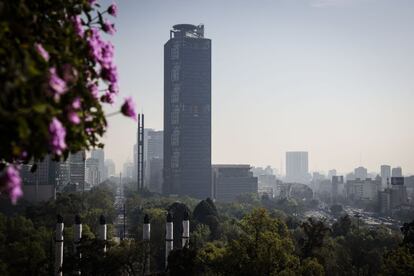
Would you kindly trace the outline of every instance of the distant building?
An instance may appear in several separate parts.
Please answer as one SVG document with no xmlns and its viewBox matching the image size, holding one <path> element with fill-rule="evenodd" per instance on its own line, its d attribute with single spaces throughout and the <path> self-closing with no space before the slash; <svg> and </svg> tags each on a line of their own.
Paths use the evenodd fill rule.
<svg viewBox="0 0 414 276">
<path fill-rule="evenodd" d="M 382 188 L 386 188 L 387 186 L 388 181 L 390 181 L 391 175 L 391 166 L 387 165 L 381 165 L 380 170 L 380 174 L 382 181 Z"/>
<path fill-rule="evenodd" d="M 112 159 L 106 159 L 105 162 L 105 168 L 106 174 L 108 177 L 108 178 L 116 175 L 115 164 Z"/>
<path fill-rule="evenodd" d="M 400 206 L 408 203 L 407 196 L 407 192 L 406 188 L 404 184 L 404 177 L 391 177 L 391 208 L 399 207 Z"/>
<path fill-rule="evenodd" d="M 368 173 L 366 168 L 361 166 L 359 167 L 354 169 L 354 173 L 355 179 L 365 180 L 367 177 Z"/>
<path fill-rule="evenodd" d="M 82 191 L 85 187 L 85 151 L 81 151 L 74 154 L 70 154 L 68 158 L 69 164 L 69 172 L 70 184 L 76 185 L 77 189 Z"/>
<path fill-rule="evenodd" d="M 344 185 L 344 177 L 342 176 L 332 176 L 332 200 L 335 202 L 337 200 L 338 196 L 342 194 L 343 193 Z"/>
<path fill-rule="evenodd" d="M 125 162 L 123 166 L 123 170 L 122 177 L 125 178 L 129 178 L 134 181 L 136 180 L 133 178 L 134 174 L 134 164 L 131 162 Z"/>
<path fill-rule="evenodd" d="M 414 205 L 414 176 L 407 176 L 409 177 L 405 177 L 404 181 L 404 185 L 406 186 L 408 198 L 412 205 Z"/>
<path fill-rule="evenodd" d="M 211 40 L 204 37 L 204 25 L 179 24 L 174 26 L 170 33 L 170 38 L 164 46 L 164 162 L 163 168 L 164 172 L 163 193 L 170 195 L 185 195 L 203 199 L 211 196 Z"/>
<path fill-rule="evenodd" d="M 56 192 L 60 192 L 69 184 L 75 184 L 78 189 L 84 188 L 85 178 L 85 167 L 84 152 L 80 152 L 75 154 L 69 154 L 67 161 L 53 161 L 50 156 L 46 156 L 42 162 L 37 163 L 37 169 L 32 173 L 31 171 L 33 164 L 22 165 L 21 174 L 23 185 L 24 198 L 30 202 L 36 202 L 45 201 L 55 197 Z"/>
<path fill-rule="evenodd" d="M 162 173 L 163 163 L 163 159 L 159 158 L 153 158 L 149 160 L 150 169 L 149 182 L 149 186 L 148 188 L 151 192 L 162 193 L 162 188 L 163 178 Z"/>
<path fill-rule="evenodd" d="M 54 169 L 53 161 L 51 159 L 49 155 L 41 162 L 37 163 L 37 168 L 35 172 L 31 172 L 33 164 L 23 165 L 21 169 L 21 176 L 23 184 L 24 199 L 30 202 L 35 202 L 46 201 L 50 199 L 55 197 L 56 185 L 56 172 Z"/>
<path fill-rule="evenodd" d="M 346 181 L 356 180 L 354 179 L 356 178 L 354 173 L 353 172 L 351 172 L 347 174 L 346 175 L 345 177 Z"/>
<path fill-rule="evenodd" d="M 403 177 L 402 170 L 402 168 L 400 167 L 394 167 L 396 168 L 392 168 L 391 178 L 392 177 Z"/>
<path fill-rule="evenodd" d="M 214 198 L 219 201 L 230 202 L 236 199 L 240 195 L 248 193 L 258 193 L 258 178 L 253 176 L 250 165 L 213 165 L 212 168 L 213 189 L 212 193 Z"/>
<path fill-rule="evenodd" d="M 56 188 L 56 192 L 59 192 L 63 190 L 66 186 L 66 185 L 70 183 L 70 171 L 69 160 L 67 159 L 68 160 L 56 162 L 58 161 L 54 161 L 51 163 L 52 169 L 55 173 L 55 178 L 56 184 L 55 182 Z"/>
<path fill-rule="evenodd" d="M 108 178 L 107 174 L 106 176 L 105 165 L 105 156 L 104 151 L 103 149 L 95 148 L 97 149 L 92 149 L 91 154 L 91 158 L 98 160 L 98 164 L 99 174 L 98 183 L 102 182 Z"/>
<path fill-rule="evenodd" d="M 309 182 L 310 179 L 308 167 L 308 152 L 286 152 L 286 182 L 296 183 L 300 183 L 304 184 Z"/>
<path fill-rule="evenodd" d="M 337 170 L 335 169 L 331 169 L 333 170 L 329 170 L 328 175 L 328 179 L 332 179 L 332 177 L 337 175 Z"/>
<path fill-rule="evenodd" d="M 369 178 L 363 179 L 356 178 L 358 179 L 347 181 L 345 185 L 347 198 L 351 200 L 361 201 L 359 200 L 368 201 L 376 200 L 378 196 L 378 193 L 381 189 L 381 179 L 379 177 L 374 180 Z"/>
<path fill-rule="evenodd" d="M 100 172 L 99 167 L 100 163 L 98 159 L 92 158 L 88 158 L 86 161 L 86 181 L 88 185 L 86 186 L 92 187 L 97 186 L 100 182 Z"/>
<path fill-rule="evenodd" d="M 258 183 L 259 187 L 271 187 L 276 188 L 277 182 L 276 176 L 272 174 L 266 174 L 262 175 L 259 175 L 258 178 Z"/>
<path fill-rule="evenodd" d="M 379 191 L 378 200 L 379 198 L 379 212 L 383 214 L 387 214 L 390 211 L 391 207 L 391 190 L 390 188 L 386 188 L 382 191 Z"/>
<path fill-rule="evenodd" d="M 405 179 L 402 177 L 391 177 L 391 186 L 383 191 L 379 192 L 379 204 L 380 212 L 384 214 L 388 214 L 394 210 L 403 206 L 408 203 L 408 199 L 406 186 L 404 184 Z"/>
<path fill-rule="evenodd" d="M 150 191 L 157 192 L 162 192 L 162 182 L 163 160 L 163 144 L 164 132 L 162 131 L 149 130 L 147 133 L 147 140 L 146 138 L 147 147 L 143 149 L 146 151 L 146 155 L 144 155 L 145 177 L 145 186 L 147 186 Z"/>
</svg>

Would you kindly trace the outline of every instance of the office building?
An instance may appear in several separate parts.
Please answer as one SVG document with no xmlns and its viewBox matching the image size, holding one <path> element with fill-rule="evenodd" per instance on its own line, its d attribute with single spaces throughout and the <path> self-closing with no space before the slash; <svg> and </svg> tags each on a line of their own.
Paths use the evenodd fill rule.
<svg viewBox="0 0 414 276">
<path fill-rule="evenodd" d="M 355 179 L 365 180 L 367 178 L 368 174 L 367 169 L 364 167 L 360 166 L 360 167 L 354 169 L 354 173 Z"/>
<path fill-rule="evenodd" d="M 336 169 L 332 169 L 328 171 L 328 179 L 332 179 L 332 177 L 337 175 L 337 170 Z"/>
<path fill-rule="evenodd" d="M 145 154 L 144 155 L 145 179 L 145 185 L 150 191 L 155 192 L 162 192 L 162 181 L 163 159 L 163 148 L 164 132 L 150 129 L 152 130 L 148 130 L 147 135 L 146 144 L 148 145 L 144 149 Z"/>
<path fill-rule="evenodd" d="M 341 194 L 343 193 L 344 185 L 344 177 L 342 176 L 338 176 L 334 175 L 336 176 L 332 176 L 332 190 L 331 195 L 332 193 L 332 198 L 333 202 L 337 202 L 336 201 Z"/>
<path fill-rule="evenodd" d="M 69 166 L 70 184 L 75 185 L 77 190 L 84 190 L 85 188 L 85 157 L 85 151 L 81 151 L 73 154 L 70 154 L 68 158 L 69 162 Z"/>
<path fill-rule="evenodd" d="M 100 182 L 101 177 L 100 176 L 100 164 L 98 159 L 92 158 L 88 158 L 86 161 L 86 169 L 85 173 L 86 175 L 86 179 L 87 185 L 85 186 L 92 187 L 97 186 Z"/>
<path fill-rule="evenodd" d="M 310 178 L 308 167 L 308 152 L 286 152 L 286 182 L 299 183 L 305 184 L 309 182 Z"/>
<path fill-rule="evenodd" d="M 133 163 L 128 161 L 129 162 L 127 162 L 123 164 L 123 168 L 122 177 L 125 178 L 129 178 L 131 182 L 132 181 L 136 181 L 137 180 L 133 178 L 134 174 L 134 169 L 135 167 Z"/>
<path fill-rule="evenodd" d="M 108 178 L 116 175 L 115 164 L 112 159 L 106 159 L 105 162 L 105 168 L 106 174 L 108 177 Z"/>
<path fill-rule="evenodd" d="M 24 199 L 30 202 L 34 203 L 48 200 L 55 197 L 56 185 L 56 174 L 54 163 L 51 159 L 50 156 L 46 156 L 44 160 L 37 163 L 37 168 L 33 173 L 31 170 L 34 164 L 28 164 L 22 165 L 21 171 L 21 175 L 23 186 Z"/>
<path fill-rule="evenodd" d="M 152 158 L 149 162 L 150 168 L 151 168 L 149 172 L 149 184 L 148 188 L 151 192 L 162 193 L 162 187 L 163 179 L 162 175 L 163 167 L 163 159 L 159 158 Z"/>
<path fill-rule="evenodd" d="M 389 181 L 390 181 L 391 175 L 391 166 L 387 165 L 381 165 L 380 170 L 380 174 L 382 181 L 382 187 L 385 188 L 386 188 Z"/>
<path fill-rule="evenodd" d="M 392 168 L 391 178 L 392 177 L 403 177 L 402 170 L 402 168 L 400 167 L 394 167 L 396 168 Z"/>
<path fill-rule="evenodd" d="M 239 196 L 243 194 L 254 193 L 258 192 L 258 178 L 253 176 L 250 165 L 212 165 L 212 175 L 213 180 L 212 191 L 213 196 L 217 201 L 230 202 L 235 200 Z"/>
<path fill-rule="evenodd" d="M 164 171 L 163 193 L 171 195 L 185 195 L 197 198 L 211 197 L 211 40 L 204 37 L 204 25 L 179 24 L 174 26 L 170 33 L 170 38 L 164 46 Z"/>
<path fill-rule="evenodd" d="M 378 196 L 378 193 L 381 189 L 382 184 L 381 183 L 381 179 L 382 178 L 378 177 L 374 180 L 369 178 L 363 179 L 357 178 L 354 180 L 350 180 L 346 182 L 345 186 L 347 199 L 351 200 L 362 201 L 369 201 L 376 200 Z"/>
<path fill-rule="evenodd" d="M 98 149 L 92 149 L 91 154 L 91 158 L 98 160 L 99 176 L 98 181 L 99 183 L 102 182 L 107 179 L 107 176 L 105 170 L 105 157 L 104 150 L 102 149 L 96 148 Z"/>
<path fill-rule="evenodd" d="M 159 160 L 163 161 L 163 146 L 164 132 L 161 130 L 156 130 L 149 128 L 144 128 L 144 142 L 143 157 L 144 163 L 144 186 L 148 188 L 151 191 L 156 191 L 151 188 L 152 186 L 157 187 L 162 184 L 162 179 L 160 183 L 154 183 L 154 186 L 151 182 L 151 175 L 162 175 L 163 166 L 158 166 Z M 138 149 L 137 144 L 134 144 L 133 152 L 134 162 L 134 179 L 138 178 L 137 177 L 138 159 Z M 152 169 L 159 170 L 152 172 L 151 165 L 151 159 L 158 159 L 153 162 L 157 165 Z"/>
<path fill-rule="evenodd" d="M 380 192 L 379 193 L 379 206 L 380 212 L 384 214 L 388 214 L 394 210 L 400 208 L 408 203 L 407 189 L 406 189 L 404 177 L 391 177 L 389 187 Z"/>
<path fill-rule="evenodd" d="M 391 177 L 391 208 L 395 208 L 408 203 L 407 196 L 407 192 L 406 188 L 404 184 L 404 177 Z"/>
</svg>

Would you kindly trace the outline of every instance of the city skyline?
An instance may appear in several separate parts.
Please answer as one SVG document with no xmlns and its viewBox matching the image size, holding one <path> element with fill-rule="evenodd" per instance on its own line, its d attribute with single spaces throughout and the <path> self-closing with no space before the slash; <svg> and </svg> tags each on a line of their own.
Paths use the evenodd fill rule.
<svg viewBox="0 0 414 276">
<path fill-rule="evenodd" d="M 309 151 L 309 171 L 327 171 L 333 168 L 346 173 L 361 165 L 378 172 L 380 165 L 402 166 L 406 174 L 414 173 L 414 153 L 410 143 L 414 137 L 414 130 L 407 119 L 414 115 L 410 108 L 413 97 L 413 81 L 410 76 L 414 63 L 413 57 L 409 54 L 414 42 L 410 34 L 413 21 L 409 11 L 414 8 L 414 3 L 400 1 L 396 4 L 389 1 L 275 1 L 250 2 L 246 1 L 209 1 L 209 3 L 181 1 L 144 1 L 139 3 L 123 2 L 118 4 L 121 17 L 116 21 L 119 31 L 113 41 L 117 49 L 116 57 L 120 72 L 120 88 L 122 96 L 134 96 L 138 105 L 138 109 L 146 114 L 146 125 L 155 129 L 162 129 L 162 77 L 162 46 L 167 37 L 166 32 L 172 25 L 181 23 L 206 24 L 206 36 L 214 40 L 212 70 L 212 163 L 246 163 L 256 166 L 272 165 L 280 170 L 286 151 Z M 113 116 L 109 121 L 109 129 L 105 139 L 107 156 L 120 168 L 125 160 L 132 159 L 131 148 L 135 140 L 136 126 L 132 123 Z M 142 11 L 149 11 L 155 21 Z"/>
</svg>

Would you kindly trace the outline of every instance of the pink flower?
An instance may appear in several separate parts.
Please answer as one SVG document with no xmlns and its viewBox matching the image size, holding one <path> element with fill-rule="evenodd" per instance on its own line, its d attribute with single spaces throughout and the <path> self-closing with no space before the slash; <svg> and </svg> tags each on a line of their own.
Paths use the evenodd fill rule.
<svg viewBox="0 0 414 276">
<path fill-rule="evenodd" d="M 99 92 L 98 87 L 95 83 L 91 83 L 88 85 L 88 89 L 93 97 L 96 99 L 100 98 L 99 97 Z"/>
<path fill-rule="evenodd" d="M 84 33 L 83 24 L 82 19 L 77 15 L 72 17 L 72 22 L 75 32 L 78 36 L 83 37 Z"/>
<path fill-rule="evenodd" d="M 49 54 L 40 43 L 35 43 L 34 46 L 36 51 L 45 61 L 49 61 L 50 56 L 49 55 Z"/>
<path fill-rule="evenodd" d="M 66 130 L 58 119 L 54 117 L 51 122 L 49 126 L 50 141 L 49 141 L 51 148 L 52 152 L 57 155 L 61 155 L 63 150 L 65 150 L 67 146 L 65 142 L 66 132 Z"/>
<path fill-rule="evenodd" d="M 99 30 L 95 28 L 92 28 L 91 31 L 90 35 L 88 38 L 88 44 L 90 49 L 90 53 L 95 62 L 99 62 L 101 60 L 102 52 L 102 44 L 104 43 L 101 39 L 100 37 Z"/>
<path fill-rule="evenodd" d="M 78 109 L 82 108 L 81 107 L 81 102 L 80 97 L 76 97 L 72 103 L 72 108 L 77 110 Z"/>
<path fill-rule="evenodd" d="M 112 104 L 114 103 L 114 94 L 107 92 L 102 96 L 101 97 L 101 102 Z"/>
<path fill-rule="evenodd" d="M 57 75 L 55 66 L 49 69 L 49 85 L 52 90 L 54 93 L 55 99 L 58 100 L 60 96 L 61 95 L 65 93 L 68 90 L 66 82 Z"/>
<path fill-rule="evenodd" d="M 108 20 L 107 19 L 104 21 L 103 28 L 104 32 L 108 33 L 108 34 L 112 35 L 116 32 L 115 25 Z"/>
<path fill-rule="evenodd" d="M 133 118 L 134 120 L 138 119 L 135 117 L 137 117 L 135 109 L 135 105 L 132 99 L 132 98 L 128 97 L 130 98 L 126 98 L 125 101 L 121 107 L 121 113 L 125 115 L 126 116 Z"/>
<path fill-rule="evenodd" d="M 101 42 L 101 55 L 99 61 L 103 68 L 109 68 L 111 67 L 113 63 L 114 51 L 114 47 L 111 42 Z"/>
<path fill-rule="evenodd" d="M 0 177 L 0 191 L 6 193 L 10 198 L 13 204 L 16 204 L 17 201 L 23 194 L 21 187 L 21 183 L 22 183 L 20 175 L 17 167 L 13 165 L 8 165 Z"/>
<path fill-rule="evenodd" d="M 115 17 L 117 16 L 118 8 L 116 4 L 114 3 L 112 4 L 108 7 L 108 10 L 107 10 L 109 14 Z"/>
<path fill-rule="evenodd" d="M 80 123 L 81 121 L 77 113 L 73 111 L 70 111 L 68 114 L 69 121 L 74 124 L 76 125 Z"/>
<path fill-rule="evenodd" d="M 108 81 L 113 85 L 116 85 L 118 81 L 117 67 L 114 65 L 110 66 L 112 67 L 106 68 L 102 68 L 101 74 L 103 79 L 107 80 Z"/>
</svg>

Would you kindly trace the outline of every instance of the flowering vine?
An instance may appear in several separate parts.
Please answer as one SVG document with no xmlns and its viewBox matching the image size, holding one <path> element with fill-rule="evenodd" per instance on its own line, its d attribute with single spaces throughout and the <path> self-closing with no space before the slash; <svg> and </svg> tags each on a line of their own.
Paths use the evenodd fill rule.
<svg viewBox="0 0 414 276">
<path fill-rule="evenodd" d="M 22 194 L 19 166 L 31 162 L 37 162 L 49 154 L 57 161 L 67 158 L 69 152 L 76 152 L 80 150 L 103 146 L 100 139 L 106 131 L 107 123 L 103 108 L 103 104 L 113 104 L 118 94 L 118 73 L 114 58 L 114 45 L 103 37 L 116 34 L 115 25 L 105 15 L 116 17 L 118 13 L 117 5 L 113 3 L 103 11 L 98 1 L 91 0 L 53 1 L 40 0 L 36 1 L 5 1 L 0 12 L 0 24 L 3 28 L 0 37 L 0 96 L 0 193 L 8 195 L 14 204 Z M 126 116 L 135 118 L 136 114 L 131 98 L 126 98 L 119 111 Z"/>
</svg>

